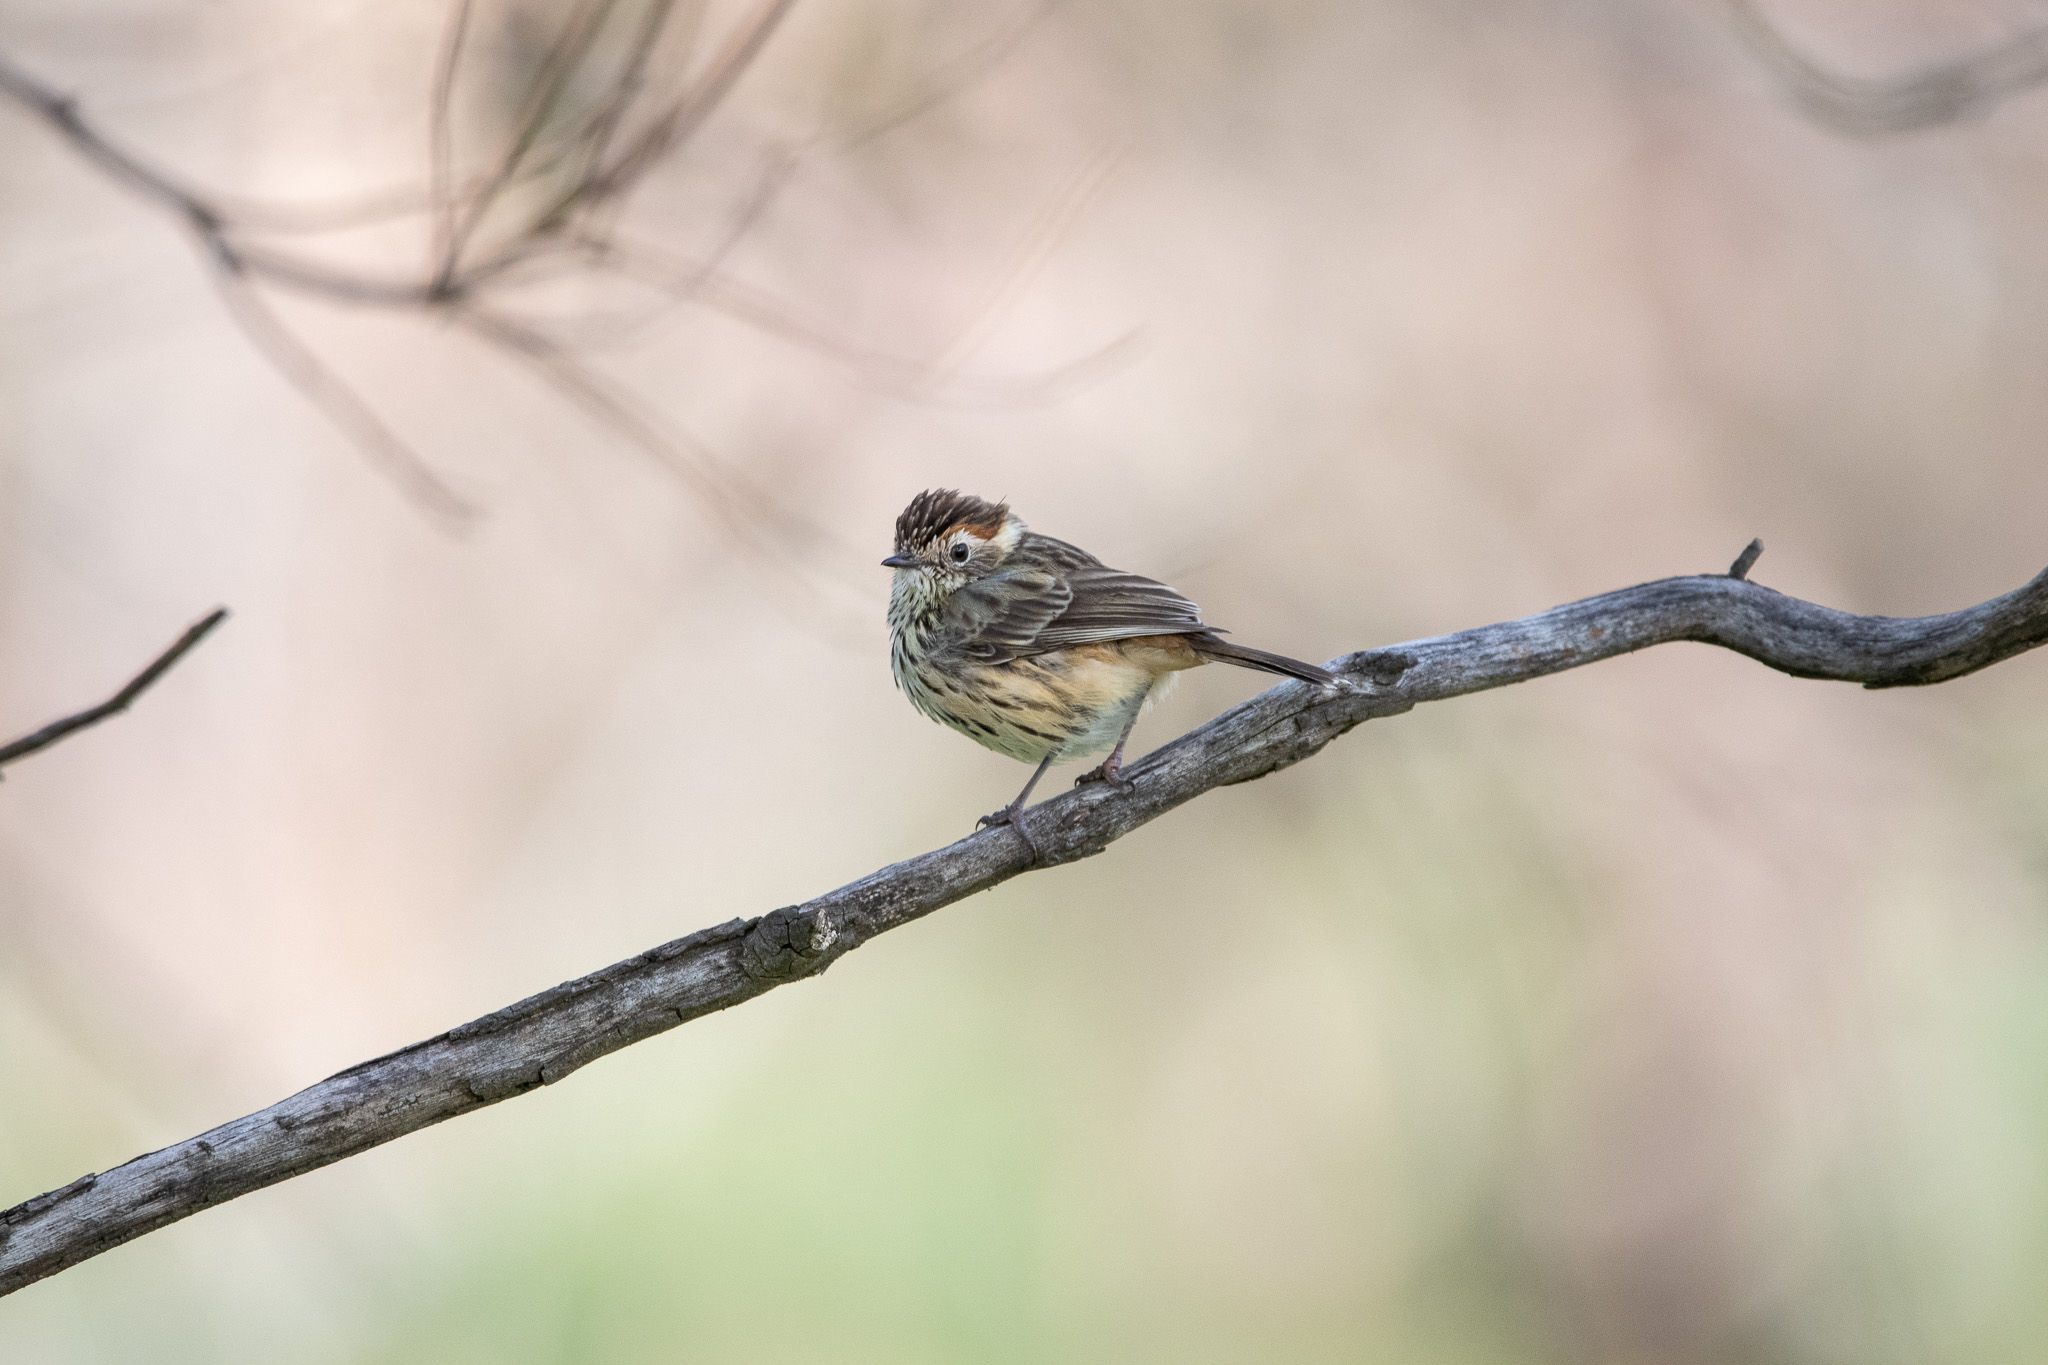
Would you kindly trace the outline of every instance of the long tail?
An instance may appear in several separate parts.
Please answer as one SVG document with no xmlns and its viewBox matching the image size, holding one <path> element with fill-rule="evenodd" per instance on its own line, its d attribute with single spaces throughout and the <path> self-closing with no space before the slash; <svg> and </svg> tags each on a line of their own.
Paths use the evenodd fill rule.
<svg viewBox="0 0 2048 1365">
<path fill-rule="evenodd" d="M 1325 688 L 1342 689 L 1348 686 L 1344 679 L 1319 666 L 1281 655 L 1233 643 L 1213 635 L 1205 634 L 1193 637 L 1194 646 L 1204 658 L 1228 663 L 1242 667 L 1293 677 Z"/>
</svg>

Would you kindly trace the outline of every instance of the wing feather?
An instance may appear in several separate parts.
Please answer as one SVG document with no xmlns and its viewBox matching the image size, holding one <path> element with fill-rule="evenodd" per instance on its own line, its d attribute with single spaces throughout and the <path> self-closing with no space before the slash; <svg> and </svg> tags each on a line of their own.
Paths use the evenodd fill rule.
<svg viewBox="0 0 2048 1365">
<path fill-rule="evenodd" d="M 996 573 L 960 589 L 947 603 L 948 633 L 960 655 L 985 662 L 1005 661 L 1074 645 L 1151 635 L 1208 633 L 1197 606 L 1183 595 L 1153 579 L 1109 568 L 1076 546 L 1031 533 Z"/>
</svg>

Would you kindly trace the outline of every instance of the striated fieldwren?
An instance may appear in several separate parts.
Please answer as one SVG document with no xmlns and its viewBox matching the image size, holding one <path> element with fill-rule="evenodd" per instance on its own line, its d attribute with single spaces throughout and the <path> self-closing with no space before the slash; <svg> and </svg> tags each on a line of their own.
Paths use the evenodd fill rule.
<svg viewBox="0 0 2048 1365">
<path fill-rule="evenodd" d="M 881 562 L 895 570 L 888 611 L 895 682 L 923 714 L 1006 756 L 1038 765 L 1017 798 L 979 824 L 1012 824 L 1036 852 L 1021 817 L 1025 801 L 1051 763 L 1109 752 L 1101 765 L 1079 779 L 1121 783 L 1122 752 L 1141 709 L 1170 675 L 1214 660 L 1296 678 L 1329 689 L 1349 685 L 1322 667 L 1226 641 L 1202 620 L 1196 604 L 1158 581 L 1108 567 L 1074 545 L 1032 531 L 1005 505 L 944 488 L 918 494 L 896 521 L 894 552 Z"/>
</svg>

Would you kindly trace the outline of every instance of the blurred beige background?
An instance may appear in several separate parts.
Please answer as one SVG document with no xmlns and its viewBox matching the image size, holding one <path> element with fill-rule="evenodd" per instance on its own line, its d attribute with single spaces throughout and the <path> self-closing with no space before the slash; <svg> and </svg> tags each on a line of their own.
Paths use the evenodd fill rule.
<svg viewBox="0 0 2048 1365">
<path fill-rule="evenodd" d="M 637 228 L 680 249 L 710 242 L 774 149 L 825 137 L 727 265 L 831 333 L 940 370 L 918 394 L 689 302 L 606 336 L 589 361 L 824 533 L 737 539 L 689 487 L 501 355 L 434 321 L 282 298 L 289 320 L 483 513 L 464 535 L 426 519 L 236 331 L 181 232 L 9 106 L 0 113 L 0 729 L 14 734 L 98 698 L 216 601 L 235 618 L 130 715 L 11 770 L 0 792 L 0 1204 L 263 1105 L 333 1071 L 696 927 L 788 903 L 962 834 L 1023 772 L 920 719 L 891 691 L 882 622 L 890 518 L 927 484 L 1008 495 L 1035 525 L 1177 582 L 1243 639 L 1312 658 L 1500 619 L 1649 577 L 1720 568 L 1760 534 L 1764 583 L 1858 612 L 1937 612 L 2011 589 L 2048 563 L 2048 94 L 1930 134 L 1859 142 L 1813 124 L 1707 0 L 1562 4 L 1124 1 L 1052 9 L 996 65 L 883 138 L 831 139 L 943 87 L 947 64 L 1030 13 L 1018 4 L 806 0 L 718 118 L 633 201 Z M 2048 1355 L 2048 721 L 2040 656 L 1925 692 L 1860 693 L 1681 645 L 1367 727 L 1297 771 L 1212 795 L 1081 865 L 1024 878 L 869 947 L 824 977 L 618 1055 L 560 1087 L 427 1132 L 160 1232 L 0 1303 L 6 1361 L 2036 1361 Z M 419 177 L 442 5 L 2 1 L 0 49 L 77 95 L 111 132 L 221 195 L 316 201 Z M 1900 71 L 2018 31 L 2039 5 L 1779 0 L 1787 31 L 1845 71 Z M 480 5 L 469 113 L 511 87 L 551 11 Z M 1149 748 L 1259 686 L 1209 669 L 1140 728 Z M 293 248 L 390 272 L 422 258 L 418 223 Z M 975 378 L 1040 375 L 1136 335 L 1078 382 L 992 395 Z M 609 309 L 570 280 L 535 307 Z"/>
</svg>

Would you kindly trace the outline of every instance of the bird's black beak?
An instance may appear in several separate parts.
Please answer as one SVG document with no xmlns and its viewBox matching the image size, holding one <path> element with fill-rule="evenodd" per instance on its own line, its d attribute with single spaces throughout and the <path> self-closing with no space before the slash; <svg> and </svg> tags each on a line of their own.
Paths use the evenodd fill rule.
<svg viewBox="0 0 2048 1365">
<path fill-rule="evenodd" d="M 881 561 L 882 566 L 896 569 L 916 567 L 917 561 L 914 556 L 899 553 L 890 555 Z"/>
</svg>

